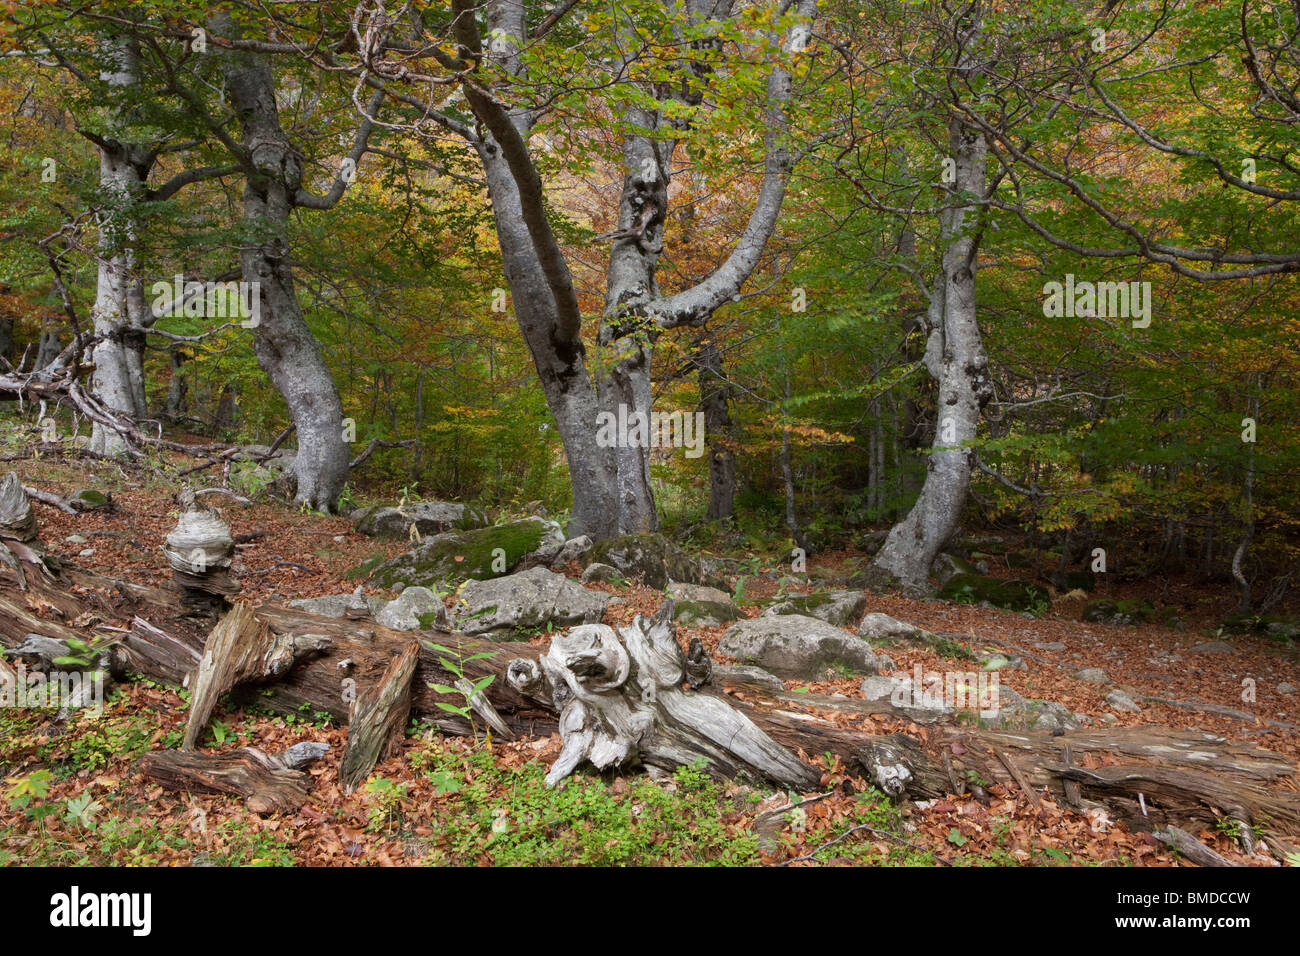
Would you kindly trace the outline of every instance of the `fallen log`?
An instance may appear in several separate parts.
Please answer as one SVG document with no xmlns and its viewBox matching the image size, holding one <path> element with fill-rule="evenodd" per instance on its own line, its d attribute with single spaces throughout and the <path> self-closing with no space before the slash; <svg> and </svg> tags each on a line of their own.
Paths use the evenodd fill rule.
<svg viewBox="0 0 1300 956">
<path fill-rule="evenodd" d="M 138 769 L 148 778 L 170 790 L 229 794 L 244 797 L 250 810 L 259 813 L 287 812 L 299 809 L 309 798 L 309 775 L 255 748 L 241 748 L 228 754 L 213 755 L 175 750 L 147 753 L 139 760 Z"/>
<path fill-rule="evenodd" d="M 224 616 L 207 638 L 202 656 L 190 686 L 192 698 L 182 749 L 192 750 L 221 695 L 241 683 L 266 681 L 286 673 L 296 661 L 309 654 L 318 653 L 329 646 L 329 639 L 322 635 L 307 635 L 287 638 L 273 634 L 269 626 L 257 619 L 250 605 L 240 603 Z"/>
<path fill-rule="evenodd" d="M 1211 823 L 1224 814 L 1285 839 L 1300 836 L 1300 796 L 1294 791 L 1295 768 L 1283 756 L 1204 732 L 1163 726 L 1018 734 L 973 726 L 920 725 L 887 701 L 836 699 L 781 691 L 722 675 L 694 691 L 670 680 L 681 663 L 669 650 L 676 631 L 663 614 L 620 632 L 575 630 L 548 648 L 461 636 L 427 634 L 464 660 L 464 678 L 496 676 L 484 694 L 499 719 L 516 736 L 545 736 L 565 729 L 560 725 L 569 702 L 560 685 L 596 696 L 596 714 L 654 712 L 651 730 L 626 755 L 627 761 L 669 768 L 703 761 L 706 771 L 725 776 L 760 778 L 771 785 L 814 790 L 820 777 L 813 763 L 828 753 L 897 798 L 928 799 L 966 788 L 985 800 L 991 787 L 1078 796 L 1070 804 L 1086 810 L 1101 805 L 1139 830 Z M 177 592 L 96 575 L 69 565 L 45 575 L 27 564 L 25 592 L 14 569 L 0 563 L 0 644 L 13 647 L 31 635 L 85 638 L 88 628 L 119 634 L 114 665 L 179 685 L 193 672 L 215 621 L 209 610 L 188 606 Z M 296 659 L 286 672 L 260 687 L 258 702 L 283 713 L 306 705 L 346 722 L 348 677 L 355 692 L 369 686 L 418 641 L 409 688 L 411 713 L 448 733 L 472 733 L 471 721 L 438 705 L 464 706 L 463 694 L 441 695 L 428 685 L 455 686 L 457 679 L 417 634 L 393 631 L 366 620 L 327 619 L 291 608 L 252 607 L 251 614 L 274 638 L 290 642 L 311 636 L 329 638 L 319 654 Z M 593 702 L 572 719 L 579 734 L 607 730 L 607 717 L 590 720 Z M 761 749 L 762 761 L 745 748 L 731 749 L 731 728 Z M 637 661 L 641 677 L 610 683 L 623 672 L 622 655 Z M 578 742 L 565 759 L 579 758 L 573 767 L 600 752 Z M 248 692 L 238 684 L 231 692 L 237 700 Z"/>
</svg>

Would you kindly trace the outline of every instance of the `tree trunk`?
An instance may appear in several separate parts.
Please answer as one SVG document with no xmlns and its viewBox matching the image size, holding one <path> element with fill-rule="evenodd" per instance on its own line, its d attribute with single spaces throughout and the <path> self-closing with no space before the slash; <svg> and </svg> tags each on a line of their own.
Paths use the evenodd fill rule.
<svg viewBox="0 0 1300 956">
<path fill-rule="evenodd" d="M 498 145 L 489 138 L 478 149 L 484 165 L 506 278 L 511 290 L 516 321 L 526 341 L 566 453 L 572 488 L 572 510 L 568 533 L 571 537 L 586 534 L 599 541 L 618 535 L 617 468 L 615 449 L 598 446 L 596 424 L 600 405 L 585 362 L 585 348 L 580 338 L 559 335 L 556 302 L 539 262 L 523 213 L 519 190 Z"/>
<path fill-rule="evenodd" d="M 147 150 L 129 142 L 125 119 L 120 113 L 112 118 L 117 138 L 101 137 L 97 143 L 100 161 L 100 188 L 104 206 L 98 217 L 98 279 L 93 315 L 94 333 L 99 339 L 92 349 L 94 394 L 104 405 L 133 419 L 143 418 L 147 413 L 143 398 L 143 365 L 131 358 L 130 328 L 142 328 L 143 287 L 135 252 L 134 205 L 143 189 L 152 163 Z M 138 85 L 138 54 L 130 38 L 113 36 L 104 43 L 113 68 L 101 71 L 101 80 L 123 91 Z M 105 455 L 123 454 L 129 448 L 125 437 L 96 421 L 88 450 Z"/>
<path fill-rule="evenodd" d="M 223 71 L 231 101 L 242 125 L 244 151 L 254 167 L 245 187 L 243 217 L 246 239 L 241 254 L 242 274 L 260 303 L 260 313 L 251 318 L 257 361 L 286 401 L 296 428 L 298 450 L 294 467 L 297 484 L 294 503 L 333 513 L 348 476 L 350 450 L 344 439 L 342 402 L 318 343 L 305 321 L 296 294 L 289 237 L 289 219 L 302 178 L 301 160 L 280 126 L 273 75 L 268 61 L 263 56 L 232 52 L 223 57 Z M 213 18 L 219 31 L 229 33 L 229 18 Z"/>
<path fill-rule="evenodd" d="M 11 317 L 0 317 L 0 359 L 4 362 L 12 362 L 12 353 L 14 342 L 14 335 L 15 319 Z M 0 368 L 5 367 L 0 363 Z"/>
<path fill-rule="evenodd" d="M 992 394 L 976 312 L 976 265 L 979 238 L 971 221 L 978 213 L 974 206 L 959 206 L 945 213 L 942 234 L 947 241 L 942 268 L 943 275 L 932 295 L 930 312 L 931 324 L 925 360 L 931 376 L 938 381 L 937 423 L 925 481 L 918 498 L 907 516 L 894 526 L 872 564 L 873 576 L 880 582 L 891 582 L 911 591 L 925 590 L 931 563 L 956 528 L 967 497 L 971 471 L 969 443 L 974 440 L 982 408 Z M 986 189 L 986 144 L 983 135 L 954 122 L 950 130 L 950 143 L 956 167 L 955 195 L 983 196 Z"/>
<path fill-rule="evenodd" d="M 663 228 L 668 206 L 668 183 L 675 140 L 655 140 L 643 135 L 627 134 L 624 141 L 625 172 L 616 231 L 608 265 L 604 325 L 598 340 L 609 353 L 601 364 L 608 368 L 597 384 L 602 410 L 619 419 L 639 420 L 649 424 L 652 407 L 651 375 L 653 343 L 659 333 L 651 327 L 636 330 L 613 341 L 613 325 L 631 309 L 642 307 L 659 297 L 656 270 L 663 243 Z M 658 530 L 659 522 L 649 474 L 650 448 L 632 444 L 616 449 L 615 458 L 620 533 L 640 533 Z M 654 128 L 660 124 L 659 113 L 634 109 L 625 119 L 637 128 Z"/>
<path fill-rule="evenodd" d="M 710 484 L 709 504 L 706 517 L 710 520 L 723 520 L 731 518 L 734 513 L 735 479 L 735 455 L 730 445 L 731 435 L 731 418 L 729 412 L 729 386 L 723 372 L 722 356 L 715 340 L 707 339 L 699 346 L 696 356 L 699 373 L 700 402 L 704 417 L 707 440 Z"/>
</svg>

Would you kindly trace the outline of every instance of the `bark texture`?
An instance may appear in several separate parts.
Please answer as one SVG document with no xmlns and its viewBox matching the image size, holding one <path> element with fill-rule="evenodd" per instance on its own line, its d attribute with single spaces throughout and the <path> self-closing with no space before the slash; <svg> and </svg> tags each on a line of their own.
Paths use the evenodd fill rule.
<svg viewBox="0 0 1300 956">
<path fill-rule="evenodd" d="M 877 580 L 896 583 L 907 590 L 923 590 L 927 586 L 930 565 L 958 525 L 969 487 L 972 467 L 970 444 L 975 438 L 982 408 L 992 396 L 987 361 L 978 324 L 976 301 L 976 264 L 979 236 L 973 221 L 978 213 L 976 207 L 962 204 L 959 196 L 982 197 L 986 190 L 986 142 L 982 134 L 954 121 L 950 131 L 950 144 L 955 162 L 954 207 L 945 213 L 942 234 L 946 242 L 942 263 L 942 276 L 931 295 L 929 335 L 924 363 L 938 386 L 935 434 L 927 464 L 927 474 L 919 496 L 906 517 L 893 528 L 871 565 Z"/>
<path fill-rule="evenodd" d="M 257 361 L 285 400 L 296 427 L 298 447 L 294 470 L 297 483 L 294 503 L 333 513 L 348 476 L 350 449 L 344 440 L 342 403 L 318 342 L 305 321 L 296 293 L 288 222 L 298 200 L 303 175 L 302 160 L 280 125 L 272 69 L 265 56 L 236 52 L 223 53 L 222 68 L 230 101 L 239 119 L 242 132 L 241 157 L 247 168 L 243 205 L 244 243 L 241 253 L 242 276 L 258 298 L 261 311 L 250 318 Z M 236 28 L 226 15 L 217 15 L 210 21 L 218 35 L 233 36 Z"/>
</svg>

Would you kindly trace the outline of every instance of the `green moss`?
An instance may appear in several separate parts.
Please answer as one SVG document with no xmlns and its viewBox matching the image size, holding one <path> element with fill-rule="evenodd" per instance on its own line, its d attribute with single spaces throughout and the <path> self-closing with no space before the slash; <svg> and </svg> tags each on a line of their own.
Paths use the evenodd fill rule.
<svg viewBox="0 0 1300 956">
<path fill-rule="evenodd" d="M 722 602 L 706 601 L 678 601 L 675 606 L 675 620 L 688 627 L 700 623 L 706 627 L 737 620 L 742 616 L 734 605 Z"/>
<path fill-rule="evenodd" d="M 401 581 L 409 586 L 488 579 L 505 575 L 528 554 L 538 549 L 547 530 L 547 523 L 539 519 L 527 519 L 507 524 L 463 532 L 444 534 L 429 538 L 420 546 L 374 568 L 371 577 L 373 583 L 387 588 Z M 504 553 L 504 561 L 494 559 L 499 558 L 498 550 Z"/>
<path fill-rule="evenodd" d="M 1144 623 L 1151 620 L 1155 613 L 1153 606 L 1146 600 L 1133 599 L 1116 601 L 1105 599 L 1099 599 L 1086 604 L 1081 614 L 1081 619 L 1086 622 L 1122 625 Z"/>
<path fill-rule="evenodd" d="M 629 578 L 640 578 L 645 585 L 657 589 L 666 588 L 670 580 L 688 583 L 705 583 L 698 561 L 659 534 L 625 535 L 610 540 L 597 542 L 587 556 L 586 564 L 598 562 L 611 565 Z"/>
<path fill-rule="evenodd" d="M 792 606 L 797 613 L 804 613 L 829 603 L 830 597 L 828 593 L 821 592 L 804 595 L 798 595 L 787 598 L 777 603 L 786 603 Z"/>
<path fill-rule="evenodd" d="M 386 553 L 380 549 L 360 564 L 344 573 L 345 578 L 351 580 L 365 579 L 381 564 L 386 560 Z"/>
<path fill-rule="evenodd" d="M 1020 611 L 1041 611 L 1050 604 L 1050 593 L 1042 586 L 1021 580 L 996 578 L 974 574 L 960 573 L 949 579 L 938 592 L 939 597 L 963 603 L 987 603 L 1006 609 Z"/>
</svg>

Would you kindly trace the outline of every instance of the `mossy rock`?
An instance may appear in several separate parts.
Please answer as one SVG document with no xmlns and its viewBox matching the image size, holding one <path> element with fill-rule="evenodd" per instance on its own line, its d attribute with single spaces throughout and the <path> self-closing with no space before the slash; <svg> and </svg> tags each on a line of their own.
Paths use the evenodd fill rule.
<svg viewBox="0 0 1300 956">
<path fill-rule="evenodd" d="M 963 536 L 949 540 L 943 550 L 947 552 L 973 556 L 974 552 L 996 555 L 1004 554 L 1010 549 L 1001 536 L 986 534 L 976 534 Z"/>
<path fill-rule="evenodd" d="M 415 548 L 370 568 L 370 582 L 378 586 L 391 587 L 400 582 L 408 586 L 455 585 L 467 580 L 483 580 L 503 576 L 525 564 L 547 564 L 564 544 L 564 535 L 556 523 L 533 517 L 492 527 L 432 536 Z M 353 570 L 359 577 L 370 561 Z"/>
<path fill-rule="evenodd" d="M 834 590 L 804 594 L 790 595 L 772 602 L 763 612 L 764 616 L 797 614 L 812 617 L 839 627 L 852 627 L 861 619 L 867 603 L 867 595 L 859 590 Z"/>
<path fill-rule="evenodd" d="M 714 575 L 706 574 L 699 559 L 686 553 L 660 534 L 625 535 L 609 540 L 596 542 L 584 558 L 584 564 L 603 563 L 614 567 L 629 580 L 639 580 L 647 586 L 657 589 L 664 589 L 670 581 L 718 586 L 725 590 L 731 590 L 726 581 L 717 582 Z"/>
<path fill-rule="evenodd" d="M 1043 608 L 1050 604 L 1050 592 L 1045 588 L 1034 583 L 1015 579 L 1000 579 L 976 574 L 962 573 L 951 577 L 937 593 L 940 598 L 966 603 L 978 604 L 986 602 L 996 607 L 1018 611 L 1030 611 Z"/>
<path fill-rule="evenodd" d="M 1020 550 L 1006 553 L 1006 560 L 1009 567 L 1018 568 L 1024 568 L 1035 567 L 1038 562 L 1038 557 L 1037 553 L 1031 550 Z"/>
<path fill-rule="evenodd" d="M 70 495 L 70 502 L 80 510 L 87 510 L 106 507 L 111 504 L 110 499 L 105 493 L 92 489 L 81 489 Z"/>
<path fill-rule="evenodd" d="M 1229 615 L 1224 619 L 1222 627 L 1225 632 L 1235 634 L 1257 633 L 1266 634 L 1283 641 L 1300 639 L 1300 623 L 1297 619 L 1276 615 L 1263 615 L 1237 612 Z"/>
<path fill-rule="evenodd" d="M 736 606 L 728 602 L 708 601 L 675 601 L 674 619 L 683 626 L 694 627 L 716 627 L 740 619 L 741 614 Z"/>
<path fill-rule="evenodd" d="M 432 501 L 416 501 L 403 505 L 379 505 L 356 510 L 350 516 L 358 533 L 377 537 L 408 538 L 410 528 L 413 524 L 421 536 L 478 529 L 489 525 L 486 515 L 473 507 L 457 503 Z"/>
<path fill-rule="evenodd" d="M 955 574 L 979 574 L 978 570 L 972 563 L 953 553 L 943 552 L 936 556 L 930 567 L 930 576 L 936 580 L 941 586 Z"/>
<path fill-rule="evenodd" d="M 1106 599 L 1099 599 L 1086 604 L 1081 613 L 1081 621 L 1114 625 L 1128 625 L 1149 622 L 1155 614 L 1155 608 L 1146 600 L 1132 599 L 1117 601 Z"/>
</svg>

